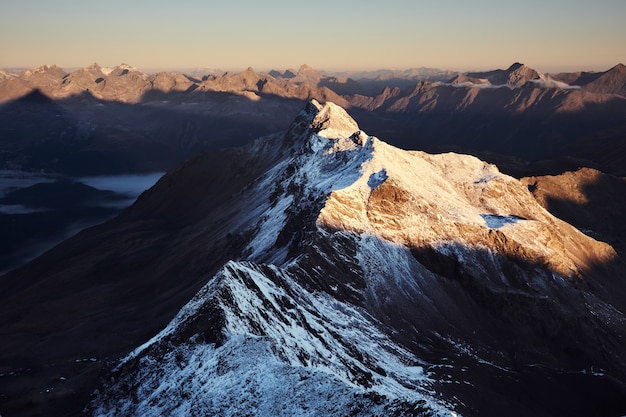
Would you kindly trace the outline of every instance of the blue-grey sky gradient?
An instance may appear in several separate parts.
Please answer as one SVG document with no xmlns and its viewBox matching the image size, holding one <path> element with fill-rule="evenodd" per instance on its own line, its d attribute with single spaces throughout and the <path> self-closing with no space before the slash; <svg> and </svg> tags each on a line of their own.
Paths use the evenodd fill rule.
<svg viewBox="0 0 626 417">
<path fill-rule="evenodd" d="M 95 62 L 106 67 L 127 63 L 143 69 L 184 69 L 202 67 L 236 70 L 251 66 L 259 70 L 295 68 L 304 63 L 319 69 L 334 70 L 427 67 L 435 67 L 461 71 L 502 68 L 518 61 L 545 72 L 572 70 L 605 70 L 620 62 L 626 64 L 626 0 L 528 0 L 519 3 L 499 0 L 443 0 L 439 1 L 393 0 L 370 2 L 347 0 L 277 1 L 214 1 L 184 0 L 163 2 L 151 0 L 109 0 L 102 2 L 83 0 L 0 0 L 0 68 L 29 67 L 46 64 L 55 64 L 65 68 L 85 66 Z"/>
</svg>

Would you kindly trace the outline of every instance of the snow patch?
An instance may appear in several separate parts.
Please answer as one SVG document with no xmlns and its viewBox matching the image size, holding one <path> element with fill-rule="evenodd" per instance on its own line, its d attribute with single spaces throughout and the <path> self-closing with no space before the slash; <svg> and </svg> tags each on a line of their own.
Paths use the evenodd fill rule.
<svg viewBox="0 0 626 417">
<path fill-rule="evenodd" d="M 477 83 L 469 82 L 455 83 L 442 83 L 442 85 L 447 85 L 456 88 L 471 88 L 488 89 L 492 89 L 507 88 L 512 90 L 516 87 L 509 84 L 491 84 L 486 79 L 487 83 Z"/>
<path fill-rule="evenodd" d="M 386 170 L 383 167 L 383 169 L 370 175 L 369 179 L 368 180 L 368 185 L 372 190 L 383 184 L 387 179 L 388 177 Z"/>
<path fill-rule="evenodd" d="M 554 88 L 568 90 L 577 90 L 582 87 L 575 85 L 570 85 L 564 82 L 559 81 L 550 79 L 546 79 L 544 80 L 528 80 L 529 83 L 534 84 L 534 86 L 542 88 Z"/>
<path fill-rule="evenodd" d="M 526 220 L 521 217 L 513 215 L 504 216 L 489 214 L 480 214 L 484 221 L 487 226 L 492 229 L 498 229 L 503 227 L 509 224 L 516 224 L 519 220 Z"/>
</svg>

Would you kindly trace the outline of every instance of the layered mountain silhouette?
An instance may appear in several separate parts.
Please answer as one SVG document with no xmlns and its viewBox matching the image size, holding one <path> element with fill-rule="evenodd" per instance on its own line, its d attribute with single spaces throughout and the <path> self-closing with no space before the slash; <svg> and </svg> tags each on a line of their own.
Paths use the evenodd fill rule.
<svg viewBox="0 0 626 417">
<path fill-rule="evenodd" d="M 262 137 L 246 147 L 201 154 L 172 170 L 125 212 L 108 223 L 84 231 L 0 280 L 3 371 L 0 410 L 8 415 L 26 410 L 32 415 L 68 415 L 84 408 L 87 415 L 384 415 L 545 416 L 622 415 L 626 410 L 626 355 L 622 345 L 626 335 L 626 268 L 621 250 L 549 214 L 530 192 L 550 189 L 538 180 L 522 182 L 500 172 L 497 167 L 471 156 L 452 153 L 437 154 L 402 150 L 365 133 L 341 106 L 310 100 L 285 132 Z"/>
<path fill-rule="evenodd" d="M 106 173 L 166 170 L 199 151 L 246 144 L 256 136 L 280 130 L 307 100 L 331 101 L 347 109 L 362 122 L 364 129 L 384 133 L 396 145 L 406 149 L 424 149 L 435 152 L 450 150 L 469 153 L 494 154 L 530 161 L 568 157 L 583 158 L 582 165 L 621 175 L 625 166 L 622 134 L 626 128 L 626 72 L 621 64 L 601 73 L 542 74 L 520 63 L 515 63 L 507 69 L 455 75 L 442 71 L 415 71 L 351 74 L 359 79 L 321 73 L 305 64 L 297 70 L 258 72 L 250 68 L 238 73 L 212 73 L 196 76 L 167 72 L 148 75 L 127 64 L 105 69 L 96 64 L 67 73 L 56 66 L 44 66 L 17 73 L 4 72 L 0 80 L 2 166 L 17 166 L 25 169 L 72 173 Z M 63 111 L 34 106 L 26 111 L 21 111 L 24 98 L 33 94 L 41 94 L 53 100 Z M 79 123 L 87 128 L 69 149 L 67 145 Z M 611 150 L 593 151 L 599 141 L 610 144 Z M 108 160 L 105 164 L 95 163 L 97 158 Z M 58 120 L 40 120 L 43 116 Z M 42 153 L 51 157 L 42 160 Z"/>
</svg>

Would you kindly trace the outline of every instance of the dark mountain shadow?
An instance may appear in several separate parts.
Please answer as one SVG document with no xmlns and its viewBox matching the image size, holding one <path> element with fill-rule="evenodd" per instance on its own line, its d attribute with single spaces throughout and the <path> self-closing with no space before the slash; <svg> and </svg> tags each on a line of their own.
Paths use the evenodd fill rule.
<svg viewBox="0 0 626 417">
<path fill-rule="evenodd" d="M 257 102 L 235 94 L 212 92 L 163 93 L 153 90 L 146 94 L 140 103 L 135 104 L 98 100 L 89 91 L 61 100 L 54 100 L 36 90 L 25 96 L 0 106 L 0 169 L 58 173 L 70 177 L 168 171 L 185 160 L 201 152 L 244 145 L 261 136 L 282 130 L 302 108 L 304 102 L 268 96 Z M 87 188 L 73 187 L 73 198 L 62 198 L 59 193 L 40 192 L 36 193 L 43 209 L 10 213 L 0 213 L 0 222 L 3 226 L 0 238 L 0 247 L 8 249 L 0 254 L 0 271 L 5 271 L 38 254 L 84 227 L 99 223 L 119 212 L 119 207 L 83 206 L 81 200 L 93 197 Z M 51 186 L 41 184 L 47 191 Z M 14 204 L 7 200 L 2 204 Z"/>
<path fill-rule="evenodd" d="M 80 95 L 61 100 L 53 100 L 36 91 L 17 100 L 3 104 L 0 108 L 0 166 L 18 167 L 25 170 L 42 170 L 73 175 L 91 175 L 165 171 L 199 152 L 226 147 L 241 146 L 260 136 L 278 131 L 287 126 L 302 106 L 302 101 L 266 97 L 257 103 L 235 94 L 211 92 L 176 93 L 166 94 L 151 90 L 138 105 L 98 100 L 87 91 Z"/>
<path fill-rule="evenodd" d="M 448 383 L 437 384 L 439 390 L 450 393 L 463 404 L 472 404 L 471 408 L 459 411 L 464 415 L 500 415 L 585 416 L 592 415 L 613 416 L 623 414 L 626 409 L 626 356 L 621 345 L 626 332 L 619 323 L 626 316 L 626 289 L 623 278 L 626 271 L 626 265 L 620 258 L 606 264 L 591 265 L 583 272 L 584 278 L 554 278 L 554 272 L 545 266 L 520 257 L 458 246 L 454 252 L 463 254 L 462 258 L 473 262 L 461 262 L 457 257 L 443 254 L 430 248 L 413 248 L 412 253 L 416 260 L 445 281 L 441 283 L 449 300 L 434 299 L 438 306 L 446 305 L 444 301 L 451 302 L 464 314 L 449 321 L 460 328 L 446 331 L 445 327 L 429 327 L 408 310 L 394 312 L 398 317 L 405 317 L 408 335 L 411 326 L 427 333 L 449 335 L 450 345 L 443 339 L 431 344 L 422 355 L 435 363 L 439 361 L 450 365 L 442 373 L 449 373 Z M 598 311 L 607 306 L 612 312 L 605 316 Z M 470 381 L 471 384 L 454 385 L 454 381 Z M 415 346 L 415 340 L 404 341 Z"/>
<path fill-rule="evenodd" d="M 626 176 L 626 125 L 610 127 L 598 131 L 574 141 L 565 148 L 563 153 L 580 158 L 586 158 L 598 162 L 600 170 L 618 176 Z"/>
</svg>

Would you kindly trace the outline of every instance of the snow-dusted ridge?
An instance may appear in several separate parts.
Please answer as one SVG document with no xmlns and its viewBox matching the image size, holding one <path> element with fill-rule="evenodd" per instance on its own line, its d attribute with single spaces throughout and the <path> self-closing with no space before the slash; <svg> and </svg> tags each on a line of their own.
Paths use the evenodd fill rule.
<svg viewBox="0 0 626 417">
<path fill-rule="evenodd" d="M 228 225 L 245 241 L 240 252 L 224 265 L 160 333 L 124 358 L 106 381 L 88 410 L 98 416 L 217 415 L 301 416 L 386 415 L 451 415 L 475 412 L 483 403 L 475 398 L 486 388 L 506 404 L 507 389 L 515 389 L 516 370 L 525 357 L 543 361 L 559 371 L 569 366 L 556 347 L 532 349 L 545 332 L 567 344 L 600 328 L 618 334 L 626 323 L 623 312 L 578 286 L 595 265 L 610 261 L 615 253 L 609 245 L 595 241 L 541 209 L 521 183 L 474 157 L 454 154 L 433 155 L 400 150 L 364 133 L 344 109 L 330 103 L 324 105 L 312 100 L 284 135 L 261 139 L 248 148 L 249 155 L 278 161 L 231 202 L 240 209 Z M 578 321 L 569 323 L 572 310 Z M 494 314 L 494 322 L 484 320 Z"/>
<path fill-rule="evenodd" d="M 424 410 L 439 415 L 450 415 L 451 405 L 435 397 L 424 362 L 391 339 L 380 329 L 385 327 L 362 308 L 342 301 L 324 292 L 307 289 L 300 283 L 304 278 L 297 259 L 289 258 L 288 244 L 281 246 L 275 243 L 289 220 L 290 207 L 297 205 L 307 208 L 299 199 L 305 194 L 312 210 L 334 190 L 345 188 L 365 175 L 372 181 L 367 162 L 372 157 L 373 139 L 361 132 L 344 110 L 331 104 L 324 107 L 313 101 L 302 114 L 315 132 L 292 144 L 294 156 L 281 161 L 260 179 L 252 195 L 263 195 L 264 190 L 282 189 L 284 194 L 256 206 L 242 218 L 241 227 L 257 218 L 252 238 L 243 252 L 246 258 L 264 263 L 231 261 L 187 304 L 164 330 L 134 351 L 122 361 L 115 372 L 123 374 L 94 405 L 93 413 L 97 415 L 179 415 L 200 414 L 239 415 L 243 410 L 258 415 L 344 415 L 362 407 L 369 413 L 388 413 L 397 410 Z M 220 327 L 210 325 L 211 335 L 194 331 L 207 316 Z M 123 386 L 140 386 L 137 401 L 123 395 Z M 285 171 L 292 172 L 287 185 L 275 183 Z M 373 173 L 377 184 L 385 181 L 384 170 Z M 255 148 L 270 151 L 263 143 L 256 143 Z M 191 366 L 200 368 L 199 374 L 189 370 Z M 292 189 L 296 183 L 303 185 L 296 192 Z M 126 373 L 130 369 L 138 369 L 138 373 Z M 302 401 L 290 402 L 294 396 Z M 179 365 L 171 364 L 174 357 Z"/>
<path fill-rule="evenodd" d="M 273 266 L 266 266 L 245 262 L 229 262 L 198 294 L 161 333 L 126 357 L 117 370 L 139 367 L 139 374 L 126 375 L 116 384 L 151 385 L 151 389 L 143 388 L 138 402 L 115 395 L 115 401 L 97 408 L 96 415 L 187 415 L 199 413 L 206 415 L 237 415 L 244 410 L 259 415 L 342 415 L 359 405 L 379 413 L 405 407 L 420 407 L 437 415 L 450 415 L 440 400 L 436 400 L 429 388 L 431 383 L 425 364 L 378 329 L 381 325 L 363 309 L 340 301 L 322 292 L 310 292 L 301 287 L 290 273 Z M 188 331 L 206 311 L 207 303 L 223 314 L 224 325 L 220 341 L 209 343 L 200 332 L 187 340 L 180 340 L 177 335 Z M 185 392 L 192 396 L 195 401 L 185 401 Z M 385 398 L 377 406 L 371 398 Z M 166 361 L 160 358 L 165 348 Z M 316 383 L 302 383 L 310 379 Z M 299 401 L 288 401 L 295 396 Z"/>
</svg>

